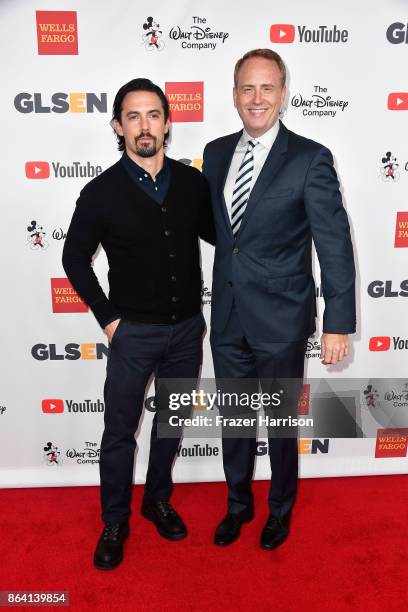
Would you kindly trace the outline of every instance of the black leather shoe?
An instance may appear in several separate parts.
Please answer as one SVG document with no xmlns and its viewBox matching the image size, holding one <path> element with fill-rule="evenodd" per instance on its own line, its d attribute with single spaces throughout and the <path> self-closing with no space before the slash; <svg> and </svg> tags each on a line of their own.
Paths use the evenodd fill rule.
<svg viewBox="0 0 408 612">
<path fill-rule="evenodd" d="M 260 540 L 261 547 L 267 550 L 273 550 L 283 543 L 287 538 L 289 533 L 290 517 L 290 513 L 289 513 L 281 517 L 275 517 L 274 515 L 270 514 L 261 534 L 261 542 Z"/>
<path fill-rule="evenodd" d="M 170 540 L 180 540 L 186 537 L 187 533 L 187 529 L 183 521 L 176 511 L 173 508 L 169 502 L 165 501 L 157 501 L 143 500 L 141 512 L 144 517 L 154 523 L 160 535 Z"/>
<path fill-rule="evenodd" d="M 129 534 L 129 524 L 128 521 L 119 523 L 106 524 L 99 539 L 94 555 L 94 564 L 97 569 L 112 569 L 119 565 L 123 558 L 123 549 L 124 543 Z"/>
<path fill-rule="evenodd" d="M 242 524 L 250 522 L 254 517 L 253 510 L 246 510 L 239 513 L 229 513 L 218 526 L 215 533 L 214 542 L 216 545 L 225 546 L 234 542 L 239 537 Z"/>
</svg>

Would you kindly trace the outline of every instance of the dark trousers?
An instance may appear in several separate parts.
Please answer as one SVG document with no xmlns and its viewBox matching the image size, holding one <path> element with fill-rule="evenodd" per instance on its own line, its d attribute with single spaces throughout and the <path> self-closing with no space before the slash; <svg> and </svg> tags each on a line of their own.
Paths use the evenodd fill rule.
<svg viewBox="0 0 408 612">
<path fill-rule="evenodd" d="M 302 341 L 279 343 L 246 339 L 234 305 L 227 325 L 222 333 L 211 332 L 211 344 L 216 380 L 222 379 L 222 384 L 229 384 L 241 388 L 242 379 L 251 379 L 252 393 L 257 391 L 258 380 L 265 380 L 267 385 L 276 379 L 295 380 L 295 389 L 300 390 L 303 377 L 307 338 Z M 249 437 L 223 437 L 223 463 L 228 489 L 228 512 L 237 513 L 253 507 L 253 498 L 251 490 L 251 482 L 253 474 L 256 449 L 256 431 Z M 276 516 L 282 516 L 291 510 L 295 501 L 298 477 L 298 450 L 296 437 L 277 438 L 268 435 L 269 452 L 272 475 L 268 499 L 270 511 Z M 293 412 L 296 413 L 296 404 Z"/>
<path fill-rule="evenodd" d="M 126 520 L 130 514 L 131 494 L 136 443 L 135 437 L 143 407 L 146 386 L 151 376 L 155 374 L 156 391 L 162 379 L 197 379 L 200 369 L 202 353 L 202 337 L 205 327 L 204 317 L 200 314 L 173 325 L 140 323 L 122 319 L 114 334 L 110 348 L 107 365 L 107 375 L 104 392 L 105 402 L 105 427 L 101 444 L 100 465 L 102 521 L 114 523 Z M 168 501 L 172 490 L 172 467 L 180 441 L 181 429 L 177 437 L 157 437 L 157 425 L 159 405 L 156 409 L 151 434 L 149 462 L 145 487 L 145 498 Z"/>
</svg>

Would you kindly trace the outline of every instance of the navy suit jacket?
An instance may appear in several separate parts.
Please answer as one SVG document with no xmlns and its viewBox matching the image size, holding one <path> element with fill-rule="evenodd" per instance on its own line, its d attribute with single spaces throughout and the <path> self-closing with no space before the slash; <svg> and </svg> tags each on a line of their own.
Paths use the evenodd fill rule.
<svg viewBox="0 0 408 612">
<path fill-rule="evenodd" d="M 232 157 L 242 131 L 214 140 L 205 146 L 203 164 L 203 171 L 210 184 L 217 236 L 213 274 L 211 325 L 214 332 L 221 333 L 225 327 L 234 301 L 240 321 L 248 339 L 276 342 L 284 342 L 305 339 L 315 331 L 316 304 L 311 253 L 313 239 L 318 254 L 325 307 L 322 331 L 345 334 L 354 332 L 356 323 L 355 304 L 355 270 L 348 218 L 343 206 L 337 177 L 330 151 L 320 144 L 291 132 L 281 122 L 278 135 L 252 191 L 237 235 L 234 240 L 223 192 Z"/>
</svg>

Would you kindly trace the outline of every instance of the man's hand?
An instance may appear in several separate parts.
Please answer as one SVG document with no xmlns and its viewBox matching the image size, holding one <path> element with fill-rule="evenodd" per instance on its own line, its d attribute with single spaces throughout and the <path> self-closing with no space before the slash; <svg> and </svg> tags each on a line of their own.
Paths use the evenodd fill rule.
<svg viewBox="0 0 408 612">
<path fill-rule="evenodd" d="M 113 336 L 118 326 L 121 319 L 116 319 L 110 323 L 104 328 L 104 332 L 107 336 L 108 338 L 109 344 L 111 344 Z"/>
<path fill-rule="evenodd" d="M 322 364 L 325 365 L 336 364 L 342 361 L 343 357 L 348 355 L 349 349 L 349 340 L 347 334 L 343 334 L 323 333 L 321 339 L 321 352 Z"/>
</svg>

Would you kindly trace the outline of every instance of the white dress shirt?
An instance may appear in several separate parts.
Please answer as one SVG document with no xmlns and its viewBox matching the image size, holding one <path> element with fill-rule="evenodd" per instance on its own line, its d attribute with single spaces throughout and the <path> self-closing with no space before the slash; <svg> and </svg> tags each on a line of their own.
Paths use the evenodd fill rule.
<svg viewBox="0 0 408 612">
<path fill-rule="evenodd" d="M 239 140 L 232 158 L 224 189 L 224 196 L 230 220 L 231 218 L 231 212 L 232 196 L 239 169 L 248 146 L 248 141 L 251 140 L 258 143 L 253 150 L 254 162 L 254 169 L 250 186 L 250 194 L 260 173 L 268 155 L 275 141 L 279 131 L 279 121 L 276 121 L 274 125 L 266 132 L 261 136 L 255 139 L 248 134 L 244 128 L 243 133 Z"/>
</svg>

